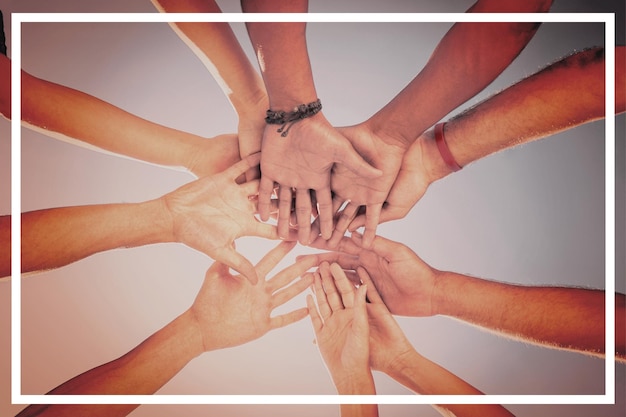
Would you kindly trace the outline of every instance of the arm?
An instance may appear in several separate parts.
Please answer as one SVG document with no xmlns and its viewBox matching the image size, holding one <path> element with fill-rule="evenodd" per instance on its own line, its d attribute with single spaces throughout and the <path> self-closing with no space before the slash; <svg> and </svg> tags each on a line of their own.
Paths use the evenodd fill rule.
<svg viewBox="0 0 626 417">
<path fill-rule="evenodd" d="M 550 287 L 524 286 L 486 280 L 456 273 L 439 271 L 428 265 L 406 246 L 377 236 L 370 251 L 363 249 L 360 243 L 362 238 L 354 232 L 352 239 L 343 239 L 338 246 L 341 253 L 331 253 L 316 255 L 319 261 L 336 261 L 345 269 L 356 270 L 360 267 L 367 271 L 388 308 L 394 314 L 409 316 L 422 316 L 445 315 L 515 338 L 544 346 L 570 350 L 601 356 L 605 353 L 604 322 L 604 291 L 567 287 Z M 615 294 L 616 310 L 615 314 L 616 330 L 616 353 L 619 361 L 626 361 L 626 295 Z"/>
<path fill-rule="evenodd" d="M 222 173 L 191 182 L 157 199 L 142 203 L 99 205 L 50 209 L 22 214 L 22 272 L 56 268 L 105 250 L 164 242 L 180 242 L 230 266 L 255 282 L 257 276 L 251 263 L 233 248 L 233 242 L 240 236 L 257 236 L 277 240 L 276 228 L 268 224 L 262 224 L 255 219 L 255 204 L 249 197 L 257 194 L 258 180 L 239 185 L 234 181 L 250 168 L 258 165 L 260 156 L 255 154 L 234 165 Z M 0 267 L 0 272 L 5 276 L 10 273 L 10 260 Z M 2 237 L 11 239 L 7 232 Z M 10 220 L 5 223 L 10 227 Z"/>
<path fill-rule="evenodd" d="M 333 222 L 330 175 L 333 164 L 340 163 L 360 176 L 371 178 L 381 175 L 380 171 L 368 165 L 350 144 L 348 140 L 329 124 L 321 111 L 312 116 L 286 125 L 282 137 L 275 124 L 266 126 L 262 140 L 261 183 L 259 189 L 259 211 L 261 219 L 267 221 L 271 208 L 270 198 L 276 181 L 279 185 L 278 231 L 281 238 L 288 233 L 291 212 L 292 188 L 296 189 L 296 215 L 300 242 L 307 245 L 310 241 L 311 205 L 310 190 L 314 190 L 319 212 L 321 234 L 326 240 L 331 237 Z M 290 112 L 296 106 L 315 102 L 318 98 L 314 84 L 306 43 L 306 24 L 301 22 L 281 23 L 250 23 L 246 26 L 257 56 L 268 95 L 271 110 Z M 286 2 L 266 2 L 251 0 L 242 0 L 243 12 L 306 12 L 308 7 L 307 0 L 297 0 Z"/>
<path fill-rule="evenodd" d="M 197 176 L 205 176 L 220 172 L 238 159 L 237 137 L 224 135 L 211 141 L 195 135 L 169 128 L 143 119 L 88 94 L 32 76 L 22 70 L 22 121 L 32 128 L 50 136 L 94 149 L 103 150 L 160 165 L 187 169 Z M 0 56 L 0 111 L 6 118 L 11 118 L 10 103 L 11 92 L 10 79 L 10 60 L 4 56 Z"/>
<path fill-rule="evenodd" d="M 366 271 L 362 268 L 358 268 L 357 272 L 362 284 L 367 286 L 367 295 L 369 302 L 366 307 L 370 323 L 370 363 L 373 368 L 385 373 L 416 393 L 424 395 L 480 395 L 482 392 L 442 367 L 422 356 L 414 349 L 385 305 L 374 284 Z M 443 415 L 453 415 L 459 417 L 483 416 L 492 417 L 513 416 L 510 412 L 500 405 L 487 404 L 479 405 L 471 405 L 455 404 L 434 406 Z M 345 280 L 346 290 L 353 286 Z"/>
<path fill-rule="evenodd" d="M 376 233 L 376 227 L 381 217 L 381 210 L 401 168 L 403 157 L 412 143 L 428 128 L 451 111 L 484 89 L 513 61 L 534 35 L 540 24 L 534 23 L 456 23 L 440 41 L 426 65 L 412 81 L 392 100 L 368 120 L 343 132 L 357 151 L 376 167 L 383 171 L 384 175 L 374 180 L 365 180 L 339 166 L 333 173 L 332 187 L 337 199 L 335 207 L 339 207 L 344 201 L 350 201 L 336 227 L 331 243 L 336 244 L 357 214 L 359 206 L 366 205 L 365 214 L 358 217 L 359 226 L 365 226 L 364 245 L 368 248 Z M 480 13 L 499 12 L 544 12 L 549 10 L 552 0 L 515 1 L 479 0 L 467 11 Z M 382 220 L 390 219 L 383 214 Z"/>
<path fill-rule="evenodd" d="M 593 48 L 566 57 L 482 102 L 448 121 L 444 130 L 445 140 L 454 159 L 462 166 L 499 151 L 536 140 L 582 124 L 605 117 L 604 48 Z M 405 156 L 401 170 L 387 199 L 388 205 L 381 216 L 385 221 L 404 217 L 424 193 L 429 185 L 453 172 L 443 160 L 435 141 L 434 132 L 430 130 L 424 133 L 411 147 Z M 616 89 L 615 114 L 626 111 L 626 93 L 623 87 L 626 83 L 626 47 L 620 46 L 615 48 L 616 62 Z M 352 231 L 364 223 L 364 219 L 357 219 L 349 226 Z"/>
<path fill-rule="evenodd" d="M 228 23 L 214 22 L 190 22 L 188 23 L 170 23 L 173 29 L 198 57 L 211 73 L 223 90 L 238 115 L 239 121 L 238 131 L 240 156 L 242 157 L 261 151 L 261 139 L 265 125 L 263 118 L 269 105 L 263 81 L 246 56 Z M 212 0 L 152 0 L 154 6 L 162 12 L 175 13 L 221 13 L 220 7 Z M 258 171 L 254 176 L 249 172 L 248 181 L 258 176 Z"/>
<path fill-rule="evenodd" d="M 122 357 L 77 376 L 49 392 L 49 394 L 152 394 L 179 372 L 189 361 L 204 352 L 239 345 L 255 339 L 276 328 L 285 326 L 305 317 L 308 311 L 303 308 L 279 315 L 270 318 L 273 309 L 285 303 L 306 289 L 313 281 L 305 279 L 295 279 L 313 265 L 305 262 L 297 263 L 281 271 L 273 278 L 266 280 L 265 277 L 295 245 L 283 242 L 265 256 L 256 266 L 257 273 L 263 279 L 253 286 L 245 278 L 232 276 L 225 265 L 215 262 L 206 273 L 204 282 L 192 306 L 184 313 Z M 138 405 L 33 405 L 22 411 L 18 416 L 37 416 L 82 415 L 114 417 L 127 415 Z"/>
<path fill-rule="evenodd" d="M 339 395 L 372 395 L 376 393 L 372 374 L 369 365 L 369 327 L 365 302 L 366 286 L 355 292 L 350 286 L 346 292 L 340 284 L 348 281 L 339 264 L 322 263 L 314 276 L 314 287 L 319 313 L 312 296 L 307 296 L 307 305 L 316 337 L 316 341 Z M 372 416 L 379 416 L 376 404 L 341 404 L 341 417 Z"/>
</svg>

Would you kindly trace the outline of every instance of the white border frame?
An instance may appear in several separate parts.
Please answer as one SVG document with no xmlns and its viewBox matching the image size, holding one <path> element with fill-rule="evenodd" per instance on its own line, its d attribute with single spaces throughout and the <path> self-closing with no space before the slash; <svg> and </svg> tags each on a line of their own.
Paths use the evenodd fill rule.
<svg viewBox="0 0 626 417">
<path fill-rule="evenodd" d="M 614 115 L 615 95 L 615 17 L 614 13 L 578 13 L 516 14 L 446 13 L 334 14 L 322 13 L 300 14 L 254 14 L 232 13 L 215 14 L 111 13 L 54 13 L 12 13 L 12 89 L 11 152 L 12 164 L 11 215 L 12 249 L 11 303 L 11 402 L 18 404 L 366 404 L 615 404 L 615 349 L 606 348 L 605 371 L 605 395 L 369 395 L 355 396 L 319 395 L 22 395 L 21 390 L 21 224 L 20 220 L 21 206 L 21 23 L 26 22 L 107 22 L 175 22 L 206 21 L 233 22 L 267 21 L 346 22 L 573 22 L 603 22 L 605 26 L 605 115 Z M 615 280 L 615 117 L 605 117 L 605 326 L 605 345 L 611 348 L 615 343 L 615 306 L 614 302 Z"/>
</svg>

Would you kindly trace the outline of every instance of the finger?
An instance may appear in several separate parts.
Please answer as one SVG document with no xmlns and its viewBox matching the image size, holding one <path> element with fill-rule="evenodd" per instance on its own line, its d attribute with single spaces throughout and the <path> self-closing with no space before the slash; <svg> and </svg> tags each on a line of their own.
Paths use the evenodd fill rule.
<svg viewBox="0 0 626 417">
<path fill-rule="evenodd" d="M 306 298 L 307 307 L 309 316 L 310 316 L 313 328 L 316 334 L 321 330 L 323 326 L 323 322 L 318 311 L 312 296 L 309 294 Z"/>
<path fill-rule="evenodd" d="M 229 269 L 228 265 L 225 264 L 217 261 L 212 264 L 205 274 L 205 278 L 208 278 L 209 275 L 223 276 L 227 276 L 230 275 Z"/>
<path fill-rule="evenodd" d="M 359 277 L 363 283 L 363 285 L 367 285 L 367 299 L 373 304 L 384 304 L 383 300 L 378 291 L 368 272 L 364 268 L 360 267 L 361 268 L 357 268 L 357 273 Z"/>
<path fill-rule="evenodd" d="M 279 289 L 285 287 L 309 270 L 317 265 L 316 260 L 317 259 L 304 257 L 299 259 L 293 264 L 282 270 L 269 280 L 267 282 L 267 287 L 271 294 Z"/>
<path fill-rule="evenodd" d="M 354 299 L 354 313 L 353 324 L 357 330 L 357 332 L 369 332 L 369 327 L 367 311 L 366 306 L 366 297 L 368 286 L 365 284 L 361 285 L 353 295 Z"/>
<path fill-rule="evenodd" d="M 302 255 L 295 258 L 298 260 L 308 258 L 312 258 L 311 263 L 315 265 L 319 265 L 323 262 L 332 263 L 338 263 L 343 269 L 348 270 L 354 270 L 361 265 L 357 257 L 348 254 L 337 252 L 326 252 L 324 253 L 315 254 L 307 255 Z"/>
<path fill-rule="evenodd" d="M 259 190 L 260 180 L 253 180 L 239 185 L 240 189 L 244 192 L 246 196 L 250 197 L 251 196 L 255 196 L 258 194 Z"/>
<path fill-rule="evenodd" d="M 258 281 L 258 276 L 252 264 L 232 247 L 224 248 L 226 247 L 220 247 L 215 250 L 214 259 L 225 264 L 236 271 L 249 280 L 251 284 L 256 284 Z"/>
<path fill-rule="evenodd" d="M 319 217 L 311 224 L 311 228 L 309 236 L 309 246 L 319 238 L 321 238 L 320 231 L 320 222 Z"/>
<path fill-rule="evenodd" d="M 313 274 L 314 276 L 314 289 L 321 318 L 325 321 L 332 315 L 332 310 L 328 303 L 327 295 L 324 290 L 320 274 L 317 272 Z"/>
<path fill-rule="evenodd" d="M 330 265 L 326 262 L 322 262 L 319 267 L 320 274 L 323 288 L 327 298 L 329 306 L 332 312 L 344 309 L 344 306 L 330 271 Z"/>
<path fill-rule="evenodd" d="M 336 153 L 336 158 L 335 162 L 340 163 L 360 177 L 371 179 L 377 178 L 383 175 L 382 171 L 367 163 L 349 143 L 343 141 L 343 145 L 340 145 Z"/>
<path fill-rule="evenodd" d="M 273 188 L 274 184 L 273 180 L 267 177 L 262 175 L 259 186 L 259 192 L 257 209 L 260 217 L 263 222 L 269 220 L 269 216 L 271 211 L 271 199 L 273 192 Z"/>
<path fill-rule="evenodd" d="M 329 246 L 332 248 L 336 247 L 344 235 L 350 223 L 358 211 L 359 205 L 351 203 L 348 203 L 345 208 L 341 211 L 331 238 L 329 241 Z"/>
<path fill-rule="evenodd" d="M 310 287 L 313 282 L 313 275 L 303 275 L 301 279 L 289 286 L 284 289 L 277 292 L 272 295 L 271 306 L 272 311 L 275 308 L 284 304 L 298 295 Z"/>
<path fill-rule="evenodd" d="M 379 220 L 382 207 L 382 204 L 376 204 L 372 205 L 368 205 L 366 211 L 366 221 L 364 235 L 363 233 L 362 247 L 366 249 L 370 249 L 372 245 L 373 241 L 376 236 L 376 231 Z"/>
<path fill-rule="evenodd" d="M 356 271 L 354 270 L 346 269 L 342 266 L 343 270 L 344 268 L 344 273 L 349 281 L 355 288 L 362 284 L 362 283 Z"/>
<path fill-rule="evenodd" d="M 342 302 L 345 308 L 350 308 L 354 306 L 354 296 L 355 288 L 349 280 L 340 265 L 336 263 L 330 264 L 330 271 L 334 281 L 335 286 L 340 294 Z"/>
<path fill-rule="evenodd" d="M 238 177 L 245 174 L 246 171 L 259 165 L 261 157 L 261 153 L 257 152 L 248 156 L 244 158 L 227 169 L 223 172 L 228 178 L 234 180 Z"/>
<path fill-rule="evenodd" d="M 269 224 L 260 222 L 253 218 L 250 222 L 249 230 L 246 230 L 246 235 L 251 236 L 262 237 L 268 239 L 275 240 L 279 238 L 276 226 Z M 295 239 L 283 239 L 288 241 L 292 241 Z"/>
<path fill-rule="evenodd" d="M 291 209 L 292 191 L 291 187 L 283 186 L 281 185 L 279 189 L 279 207 L 277 224 L 278 236 L 281 238 L 286 238 L 289 234 L 289 226 Z"/>
<path fill-rule="evenodd" d="M 321 237 L 313 241 L 309 246 L 313 248 L 330 251 L 337 252 L 342 252 L 350 254 L 355 256 L 361 253 L 363 250 L 351 237 L 343 236 L 336 247 L 330 247 L 329 241 L 323 240 Z"/>
<path fill-rule="evenodd" d="M 334 226 L 333 223 L 333 205 L 330 187 L 319 189 L 315 190 L 317 202 L 317 208 L 319 215 L 320 225 L 320 229 L 322 237 L 327 240 L 331 237 Z"/>
<path fill-rule="evenodd" d="M 298 228 L 298 241 L 303 245 L 308 245 L 310 236 L 311 224 L 311 199 L 309 189 L 296 189 L 296 217 Z"/>
<path fill-rule="evenodd" d="M 273 317 L 270 320 L 270 328 L 275 329 L 286 326 L 290 324 L 294 323 L 302 319 L 308 315 L 308 308 L 300 308 L 300 309 L 284 314 Z"/>
<path fill-rule="evenodd" d="M 266 254 L 257 264 L 255 268 L 258 276 L 262 278 L 266 277 L 269 272 L 294 248 L 296 244 L 295 242 L 281 242 Z"/>
<path fill-rule="evenodd" d="M 390 259 L 394 258 L 394 255 L 403 250 L 403 245 L 380 236 L 376 236 L 373 240 L 370 250 L 378 255 L 387 259 Z M 363 236 L 357 232 L 352 232 L 351 239 L 357 246 L 362 247 Z"/>
</svg>

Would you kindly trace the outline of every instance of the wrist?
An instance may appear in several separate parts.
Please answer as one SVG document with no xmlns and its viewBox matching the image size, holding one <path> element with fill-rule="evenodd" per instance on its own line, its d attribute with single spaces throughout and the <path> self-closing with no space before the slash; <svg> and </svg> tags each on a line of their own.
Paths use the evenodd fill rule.
<svg viewBox="0 0 626 417">
<path fill-rule="evenodd" d="M 172 213 L 167 200 L 167 194 L 157 199 L 142 203 L 146 205 L 148 213 L 147 221 L 150 221 L 150 226 L 153 232 L 157 237 L 155 243 L 160 243 L 177 242 L 174 231 L 174 222 Z"/>
<path fill-rule="evenodd" d="M 178 322 L 176 327 L 178 330 L 176 337 L 179 344 L 183 346 L 182 352 L 188 361 L 198 356 L 206 351 L 201 330 L 192 310 L 188 309 L 174 320 Z"/>
<path fill-rule="evenodd" d="M 423 133 L 417 140 L 415 145 L 420 147 L 422 158 L 422 163 L 429 184 L 439 180 L 454 172 L 448 165 L 442 156 L 435 139 L 434 130 L 431 129 Z"/>
<path fill-rule="evenodd" d="M 370 368 L 364 368 L 364 369 L 352 372 L 342 377 L 333 378 L 338 395 L 371 395 L 375 394 L 375 386 L 372 374 Z"/>
</svg>

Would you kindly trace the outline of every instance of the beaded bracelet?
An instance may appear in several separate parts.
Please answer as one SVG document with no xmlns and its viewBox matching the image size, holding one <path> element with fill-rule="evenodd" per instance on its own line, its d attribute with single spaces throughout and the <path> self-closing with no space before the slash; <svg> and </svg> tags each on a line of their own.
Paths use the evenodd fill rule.
<svg viewBox="0 0 626 417">
<path fill-rule="evenodd" d="M 458 171 L 463 168 L 456 162 L 454 157 L 451 153 L 444 136 L 444 127 L 445 123 L 440 123 L 435 126 L 434 131 L 437 146 L 442 157 L 447 166 L 454 172 Z"/>
<path fill-rule="evenodd" d="M 278 124 L 282 126 L 277 131 L 282 137 L 286 137 L 291 126 L 296 122 L 305 118 L 311 117 L 319 112 L 322 108 L 321 102 L 318 98 L 316 101 L 306 104 L 301 104 L 296 107 L 291 112 L 267 110 L 265 120 L 267 124 Z M 289 124 L 286 129 L 284 127 Z"/>
</svg>

